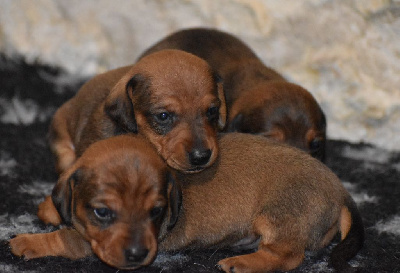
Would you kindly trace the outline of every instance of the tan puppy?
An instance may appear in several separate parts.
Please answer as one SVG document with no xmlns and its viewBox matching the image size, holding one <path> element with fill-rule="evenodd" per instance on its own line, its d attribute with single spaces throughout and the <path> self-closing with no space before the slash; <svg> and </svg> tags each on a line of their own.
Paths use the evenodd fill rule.
<svg viewBox="0 0 400 273">
<path fill-rule="evenodd" d="M 128 247 L 135 250 L 135 242 L 154 242 L 157 236 L 146 223 L 150 223 L 153 217 L 152 209 L 168 204 L 169 209 L 166 213 L 158 235 L 159 249 L 163 252 L 191 248 L 221 248 L 225 247 L 244 248 L 258 247 L 257 252 L 220 260 L 219 267 L 223 272 L 268 272 L 276 270 L 290 270 L 301 264 L 306 249 L 318 249 L 327 245 L 337 233 L 341 232 L 341 241 L 333 250 L 331 256 L 332 265 L 338 270 L 350 269 L 347 261 L 354 257 L 363 245 L 364 235 L 362 220 L 354 202 L 337 177 L 323 164 L 297 149 L 270 141 L 260 136 L 233 133 L 224 135 L 220 140 L 220 156 L 214 165 L 197 174 L 186 175 L 178 172 L 175 177 L 182 187 L 182 205 L 178 187 L 169 179 L 168 203 L 160 194 L 149 195 L 135 194 L 139 198 L 127 198 L 126 193 L 145 189 L 149 183 L 144 172 L 134 175 L 126 182 L 132 164 L 120 164 L 117 172 L 107 167 L 114 160 L 104 148 L 95 151 L 105 158 L 100 173 L 124 174 L 112 180 L 112 187 L 108 199 L 119 204 L 124 200 L 121 206 L 113 206 L 104 200 L 100 205 L 84 206 L 91 198 L 98 199 L 93 193 L 99 193 L 99 179 L 93 179 L 95 183 L 77 179 L 77 186 L 72 178 L 71 190 L 65 186 L 66 174 L 56 187 L 53 197 L 56 204 L 72 204 L 64 209 L 58 205 L 60 215 L 77 215 L 71 219 L 80 234 L 94 234 L 96 219 L 92 208 L 104 208 L 109 210 L 96 212 L 103 218 L 119 219 L 105 225 L 102 232 L 116 241 L 105 244 L 113 247 L 108 256 L 100 255 L 92 242 L 92 249 L 104 261 L 120 268 L 127 268 L 126 264 L 109 261 L 120 261 L 124 259 L 119 250 Z M 65 255 L 64 246 L 47 234 L 20 235 L 10 241 L 13 253 L 31 258 L 49 255 Z M 128 259 L 144 265 L 154 258 L 154 244 L 142 244 L 140 248 L 147 247 L 146 257 Z M 81 247 L 85 241 L 76 239 L 76 231 L 66 230 L 61 241 Z M 124 150 L 113 147 L 114 153 L 122 152 L 127 158 L 136 149 Z M 83 257 L 91 252 L 88 246 L 85 251 L 72 258 Z M 134 240 L 126 234 L 121 236 L 127 230 L 138 236 Z M 124 215 L 130 211 L 130 217 L 122 216 L 125 223 L 121 226 L 119 214 Z M 146 163 L 139 155 L 135 155 L 138 161 Z M 35 242 L 44 239 L 41 247 Z M 149 168 L 159 177 L 157 169 Z M 74 209 L 87 206 L 92 209 Z M 108 192 L 107 182 L 103 187 Z M 82 164 L 79 160 L 75 166 Z M 69 174 L 75 171 L 74 166 Z M 149 200 L 163 200 L 158 202 Z"/>
<path fill-rule="evenodd" d="M 217 130 L 225 125 L 226 111 L 222 86 L 210 67 L 205 61 L 191 54 L 176 50 L 165 50 L 150 55 L 133 65 L 113 70 L 97 76 L 85 84 L 74 97 L 64 104 L 56 113 L 50 128 L 50 145 L 57 158 L 57 168 L 60 173 L 68 168 L 83 152 L 90 144 L 101 139 L 128 132 L 139 133 L 145 136 L 156 148 L 158 152 L 171 167 L 184 172 L 194 172 L 199 171 L 211 165 L 216 159 L 218 152 L 218 147 L 216 137 Z"/>
<path fill-rule="evenodd" d="M 176 32 L 157 43 L 146 51 L 143 56 L 165 49 L 180 49 L 196 55 L 206 60 L 219 74 L 223 78 L 228 112 L 228 125 L 225 129 L 230 132 L 239 132 L 263 135 L 267 137 L 282 141 L 299 148 L 322 160 L 325 155 L 326 123 L 324 114 L 317 102 L 309 92 L 300 86 L 287 81 L 275 71 L 265 66 L 252 50 L 244 43 L 232 35 L 212 29 L 195 28 Z"/>
<path fill-rule="evenodd" d="M 295 268 L 302 263 L 306 249 L 316 250 L 327 245 L 337 233 L 341 232 L 341 242 L 332 250 L 331 259 L 333 267 L 339 271 L 350 267 L 347 263 L 362 247 L 364 239 L 363 224 L 356 205 L 335 174 L 322 163 L 299 150 L 267 139 L 263 137 L 246 134 L 228 133 L 220 139 L 220 157 L 213 166 L 198 174 L 188 175 L 177 173 L 176 178 L 180 183 L 183 191 L 182 210 L 175 226 L 170 232 L 160 233 L 159 244 L 160 250 L 176 250 L 184 248 L 228 247 L 243 248 L 250 248 L 258 246 L 258 250 L 250 254 L 228 258 L 220 261 L 218 265 L 222 271 L 239 273 L 246 272 L 254 272 L 287 271 Z"/>
<path fill-rule="evenodd" d="M 102 260 L 112 266 L 123 269 L 132 269 L 152 262 L 157 252 L 157 236 L 165 214 L 170 219 L 176 219 L 178 210 L 177 190 L 164 162 L 148 142 L 134 135 L 124 135 L 109 138 L 95 143 L 89 147 L 77 161 L 65 172 L 61 175 L 53 191 L 52 199 L 46 199 L 47 211 L 44 215 L 54 219 L 62 217 L 64 223 L 69 226 L 51 233 L 41 234 L 21 234 L 10 241 L 13 253 L 28 259 L 46 256 L 61 256 L 72 259 L 76 259 L 90 255 L 94 253 Z M 48 223 L 50 219 L 42 219 Z"/>
</svg>

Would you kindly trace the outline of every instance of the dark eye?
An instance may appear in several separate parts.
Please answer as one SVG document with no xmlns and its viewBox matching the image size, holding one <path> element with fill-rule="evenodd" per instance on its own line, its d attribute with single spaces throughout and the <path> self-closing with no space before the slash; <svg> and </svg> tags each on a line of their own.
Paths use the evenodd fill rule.
<svg viewBox="0 0 400 273">
<path fill-rule="evenodd" d="M 114 217 L 114 212 L 107 208 L 96 208 L 95 210 L 94 208 L 94 213 L 97 219 L 101 221 L 111 221 Z"/>
<path fill-rule="evenodd" d="M 207 111 L 207 117 L 211 120 L 212 120 L 218 117 L 219 112 L 219 108 L 215 106 L 214 107 L 210 107 Z"/>
<path fill-rule="evenodd" d="M 172 114 L 168 112 L 162 112 L 157 114 L 156 113 L 155 117 L 157 121 L 157 122 L 161 123 L 165 123 L 169 122 L 172 118 Z"/>
<path fill-rule="evenodd" d="M 169 118 L 169 114 L 167 112 L 163 112 L 159 114 L 158 113 L 157 117 L 159 120 L 164 121 L 168 119 Z"/>
<path fill-rule="evenodd" d="M 164 211 L 164 207 L 154 207 L 150 212 L 150 217 L 153 219 L 155 219 L 161 216 Z"/>
<path fill-rule="evenodd" d="M 309 147 L 311 151 L 315 151 L 321 149 L 323 144 L 323 140 L 320 138 L 315 138 L 310 142 Z"/>
</svg>

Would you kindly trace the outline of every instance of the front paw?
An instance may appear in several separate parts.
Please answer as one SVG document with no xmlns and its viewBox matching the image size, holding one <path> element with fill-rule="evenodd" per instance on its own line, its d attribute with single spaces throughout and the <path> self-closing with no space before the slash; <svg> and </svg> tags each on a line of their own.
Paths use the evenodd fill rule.
<svg viewBox="0 0 400 273">
<path fill-rule="evenodd" d="M 33 259 L 34 258 L 43 257 L 38 250 L 38 246 L 39 242 L 38 242 L 34 239 L 32 234 L 21 234 L 9 240 L 9 245 L 13 254 L 20 257 L 23 256 L 25 260 Z"/>
</svg>

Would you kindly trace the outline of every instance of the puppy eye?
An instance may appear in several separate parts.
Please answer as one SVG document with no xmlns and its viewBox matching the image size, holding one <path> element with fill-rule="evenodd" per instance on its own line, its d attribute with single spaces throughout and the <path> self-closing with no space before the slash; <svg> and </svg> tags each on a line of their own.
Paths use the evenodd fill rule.
<svg viewBox="0 0 400 273">
<path fill-rule="evenodd" d="M 168 119 L 169 118 L 169 114 L 167 112 L 163 112 L 159 114 L 158 113 L 157 117 L 159 120 L 164 121 Z"/>
<path fill-rule="evenodd" d="M 210 107 L 207 111 L 207 114 L 206 114 L 209 119 L 212 120 L 218 117 L 219 111 L 219 107 L 215 106 L 214 107 Z"/>
<path fill-rule="evenodd" d="M 309 147 L 311 151 L 315 151 L 320 149 L 322 148 L 322 144 L 323 140 L 320 138 L 315 138 L 310 142 Z"/>
<path fill-rule="evenodd" d="M 155 115 L 155 117 L 157 121 L 157 122 L 161 123 L 165 123 L 169 122 L 172 118 L 173 115 L 170 113 L 166 112 L 162 112 L 160 113 Z"/>
<path fill-rule="evenodd" d="M 113 219 L 114 217 L 114 212 L 107 208 L 96 208 L 95 210 L 94 208 L 94 213 L 98 220 L 103 221 L 109 221 Z"/>
<path fill-rule="evenodd" d="M 163 214 L 164 210 L 164 207 L 154 207 L 150 212 L 150 217 L 153 219 L 155 219 L 159 217 Z"/>
</svg>

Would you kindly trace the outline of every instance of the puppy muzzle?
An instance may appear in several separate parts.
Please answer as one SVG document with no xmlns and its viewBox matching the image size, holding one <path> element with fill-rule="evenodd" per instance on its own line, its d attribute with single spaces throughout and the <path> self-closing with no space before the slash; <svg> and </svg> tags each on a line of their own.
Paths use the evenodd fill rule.
<svg viewBox="0 0 400 273">
<path fill-rule="evenodd" d="M 192 166 L 199 167 L 206 165 L 209 161 L 211 157 L 212 153 L 213 152 L 209 149 L 205 149 L 203 150 L 199 149 L 195 149 L 188 154 L 189 160 L 189 161 Z"/>
<path fill-rule="evenodd" d="M 149 252 L 149 251 L 147 248 L 139 246 L 135 247 L 133 247 L 125 250 L 125 258 L 127 266 L 128 267 L 134 267 L 139 266 L 147 259 Z"/>
</svg>

